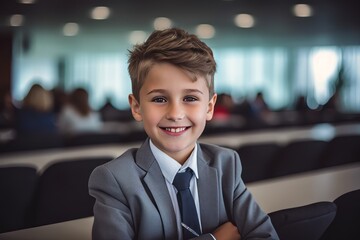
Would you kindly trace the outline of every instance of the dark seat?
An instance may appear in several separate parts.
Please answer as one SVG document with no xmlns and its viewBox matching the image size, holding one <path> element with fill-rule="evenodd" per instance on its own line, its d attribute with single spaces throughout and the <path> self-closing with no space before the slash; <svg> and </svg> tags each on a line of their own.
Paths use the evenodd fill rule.
<svg viewBox="0 0 360 240">
<path fill-rule="evenodd" d="M 138 130 L 134 130 L 130 132 L 125 135 L 126 143 L 133 142 L 143 142 L 148 136 L 144 130 L 142 129 Z"/>
<path fill-rule="evenodd" d="M 242 164 L 243 169 L 242 174 L 242 178 L 245 183 L 257 181 L 266 179 L 270 177 L 270 167 L 272 163 L 273 158 L 276 152 L 280 149 L 280 145 L 273 143 L 260 143 L 256 144 L 249 144 L 240 146 L 237 150 L 239 154 Z"/>
<path fill-rule="evenodd" d="M 25 228 L 30 225 L 30 211 L 32 206 L 34 194 L 38 178 L 37 171 L 35 168 L 26 166 L 15 166 L 13 167 L 4 167 L 0 168 L 0 191 L 1 195 L 0 200 L 0 232 L 7 232 Z"/>
<path fill-rule="evenodd" d="M 272 222 L 274 227 L 278 234 L 281 240 L 318 240 L 326 230 L 335 217 L 336 213 L 336 205 L 332 202 L 318 202 L 307 205 L 280 210 L 275 212 L 269 213 Z"/>
<path fill-rule="evenodd" d="M 360 233 L 360 189 L 346 193 L 342 195 L 333 201 L 337 207 L 337 213 L 335 218 L 321 239 L 322 240 L 327 240 L 350 239 L 359 239 Z"/>
<path fill-rule="evenodd" d="M 49 224 L 92 216 L 93 212 L 94 199 L 88 194 L 88 180 L 90 175 L 94 168 L 112 159 L 112 157 L 105 156 L 103 157 L 94 157 L 71 159 L 67 159 L 54 163 L 47 167 L 41 176 L 40 175 L 39 187 L 37 194 L 35 209 L 35 226 Z"/>
<path fill-rule="evenodd" d="M 44 149 L 55 148 L 60 148 L 64 147 L 63 138 L 63 136 L 59 134 L 37 134 L 35 135 L 19 135 L 14 139 L 13 139 L 8 142 L 7 142 L 1 146 L 0 152 L 9 152 L 28 151 Z"/>
<path fill-rule="evenodd" d="M 64 143 L 66 147 L 86 146 L 87 145 L 97 145 L 113 143 L 117 143 L 121 142 L 124 138 L 122 134 L 114 133 L 80 133 L 82 134 L 78 134 L 65 137 Z"/>
<path fill-rule="evenodd" d="M 337 136 L 330 140 L 324 151 L 321 161 L 322 167 L 328 167 L 360 161 L 360 135 L 347 135 L 345 136 Z"/>
<path fill-rule="evenodd" d="M 272 177 L 277 177 L 313 170 L 320 168 L 320 162 L 321 156 L 327 143 L 326 141 L 316 140 L 304 140 L 300 141 L 291 142 L 280 149 L 274 158 L 273 163 L 271 167 L 271 171 Z"/>
</svg>

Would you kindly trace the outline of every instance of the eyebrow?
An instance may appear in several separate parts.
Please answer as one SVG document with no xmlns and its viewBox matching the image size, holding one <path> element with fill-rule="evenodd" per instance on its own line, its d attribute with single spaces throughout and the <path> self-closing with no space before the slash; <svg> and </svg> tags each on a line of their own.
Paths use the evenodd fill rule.
<svg viewBox="0 0 360 240">
<path fill-rule="evenodd" d="M 150 91 L 146 94 L 149 95 L 155 93 L 165 94 L 168 91 L 165 89 L 154 89 Z M 187 94 L 194 93 L 199 93 L 203 95 L 205 94 L 201 91 L 197 89 L 186 89 L 183 91 Z"/>
</svg>

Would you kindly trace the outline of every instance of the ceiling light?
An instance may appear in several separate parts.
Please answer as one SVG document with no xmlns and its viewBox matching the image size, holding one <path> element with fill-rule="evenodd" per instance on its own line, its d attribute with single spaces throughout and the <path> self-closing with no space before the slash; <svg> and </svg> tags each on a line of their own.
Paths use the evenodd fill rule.
<svg viewBox="0 0 360 240">
<path fill-rule="evenodd" d="M 24 4 L 33 4 L 37 1 L 35 0 L 18 0 L 19 3 Z"/>
<path fill-rule="evenodd" d="M 79 30 L 79 25 L 77 23 L 73 23 L 69 22 L 71 23 L 66 23 L 63 28 L 63 34 L 66 36 L 74 36 L 78 34 Z"/>
<path fill-rule="evenodd" d="M 23 25 L 24 21 L 24 16 L 20 14 L 15 14 L 11 16 L 10 15 L 9 21 L 9 25 L 14 27 L 18 27 Z"/>
<path fill-rule="evenodd" d="M 296 4 L 295 6 L 294 4 L 293 11 L 294 15 L 298 17 L 309 17 L 313 15 L 313 11 L 311 6 L 306 4 Z"/>
<path fill-rule="evenodd" d="M 215 29 L 212 25 L 206 24 L 201 24 L 196 27 L 196 35 L 200 38 L 205 39 L 209 39 L 214 37 L 215 35 Z"/>
<path fill-rule="evenodd" d="M 170 28 L 172 26 L 172 22 L 169 18 L 163 17 L 159 17 L 155 19 L 153 25 L 155 30 L 162 30 Z"/>
<path fill-rule="evenodd" d="M 239 14 L 235 16 L 234 21 L 235 25 L 241 28 L 252 28 L 255 24 L 255 20 L 253 16 L 249 14 Z"/>
<path fill-rule="evenodd" d="M 139 44 L 144 42 L 146 40 L 147 36 L 146 32 L 142 31 L 132 31 L 129 36 L 129 43 L 133 45 Z"/>
<path fill-rule="evenodd" d="M 110 9 L 107 7 L 103 6 L 99 6 L 94 8 L 93 9 L 91 12 L 91 18 L 97 20 L 102 20 L 107 19 L 110 15 Z"/>
</svg>

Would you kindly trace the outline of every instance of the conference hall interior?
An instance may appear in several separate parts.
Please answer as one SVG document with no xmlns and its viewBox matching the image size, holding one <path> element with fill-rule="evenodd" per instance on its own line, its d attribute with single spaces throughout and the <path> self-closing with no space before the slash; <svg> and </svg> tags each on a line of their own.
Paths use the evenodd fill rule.
<svg viewBox="0 0 360 240">
<path fill-rule="evenodd" d="M 141 122 L 135 121 L 129 107 L 128 97 L 132 90 L 128 69 L 128 56 L 133 46 L 144 42 L 153 31 L 176 27 L 196 35 L 212 49 L 217 66 L 214 79 L 217 98 L 213 117 L 207 124 L 198 142 L 214 144 L 235 150 L 240 156 L 242 167 L 242 179 L 260 206 L 270 217 L 281 239 L 355 239 L 360 233 L 360 19 L 358 4 L 353 0 L 267 0 L 155 0 L 151 1 L 139 0 L 2 0 L 0 6 L 0 239 L 91 239 L 94 198 L 88 194 L 88 182 L 91 172 L 98 166 L 114 159 L 130 148 L 139 147 L 147 137 Z"/>
</svg>

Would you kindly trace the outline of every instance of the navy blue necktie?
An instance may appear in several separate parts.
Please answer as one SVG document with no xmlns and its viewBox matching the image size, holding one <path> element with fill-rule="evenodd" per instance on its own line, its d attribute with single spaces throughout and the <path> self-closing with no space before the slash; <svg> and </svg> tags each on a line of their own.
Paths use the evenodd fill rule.
<svg viewBox="0 0 360 240">
<path fill-rule="evenodd" d="M 181 217 L 182 223 L 184 223 L 198 234 L 201 233 L 198 219 L 197 212 L 193 197 L 189 188 L 190 183 L 193 173 L 191 169 L 187 168 L 185 172 L 181 173 L 177 173 L 174 179 L 173 184 L 178 190 L 177 196 Z M 183 240 L 188 239 L 196 237 L 193 233 L 183 227 Z"/>
</svg>

